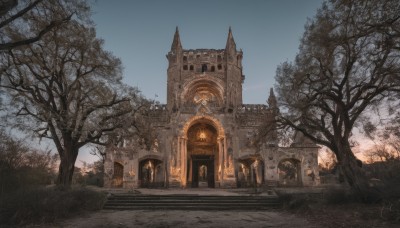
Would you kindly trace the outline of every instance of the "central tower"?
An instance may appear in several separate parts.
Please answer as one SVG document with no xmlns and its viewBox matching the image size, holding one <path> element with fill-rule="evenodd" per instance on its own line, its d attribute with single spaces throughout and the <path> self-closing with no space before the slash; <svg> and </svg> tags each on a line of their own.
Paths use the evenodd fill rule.
<svg viewBox="0 0 400 228">
<path fill-rule="evenodd" d="M 187 107 L 199 106 L 200 105 L 212 107 L 222 112 L 228 111 L 231 112 L 238 106 L 242 105 L 242 85 L 244 78 L 242 71 L 242 51 L 237 51 L 235 42 L 230 27 L 225 49 L 183 49 L 180 39 L 178 28 L 176 28 L 170 52 L 166 55 L 169 62 L 167 73 L 168 77 L 167 82 L 167 109 L 176 112 Z"/>
</svg>

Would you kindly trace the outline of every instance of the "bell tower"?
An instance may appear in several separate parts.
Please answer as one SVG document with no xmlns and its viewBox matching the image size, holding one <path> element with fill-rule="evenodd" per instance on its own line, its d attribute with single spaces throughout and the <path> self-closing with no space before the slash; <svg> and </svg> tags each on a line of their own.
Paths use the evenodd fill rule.
<svg viewBox="0 0 400 228">
<path fill-rule="evenodd" d="M 171 48 L 166 57 L 169 63 L 167 73 L 168 77 L 167 82 L 167 107 L 169 111 L 174 112 L 178 111 L 183 107 L 197 105 L 202 101 L 208 104 L 218 110 L 232 112 L 238 106 L 242 105 L 242 85 L 244 78 L 242 74 L 242 51 L 237 51 L 231 28 L 229 28 L 225 49 L 183 49 L 181 42 L 178 28 L 176 28 Z"/>
</svg>

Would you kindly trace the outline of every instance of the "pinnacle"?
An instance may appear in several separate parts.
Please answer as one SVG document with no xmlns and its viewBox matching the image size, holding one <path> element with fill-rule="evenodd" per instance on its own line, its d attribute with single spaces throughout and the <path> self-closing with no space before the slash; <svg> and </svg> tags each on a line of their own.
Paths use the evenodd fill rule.
<svg viewBox="0 0 400 228">
<path fill-rule="evenodd" d="M 178 49 L 178 48 L 181 49 L 182 47 L 180 39 L 179 31 L 178 26 L 176 26 L 176 30 L 174 35 L 173 42 L 171 46 L 171 50 Z"/>
<path fill-rule="evenodd" d="M 228 36 L 227 40 L 226 47 L 227 50 L 232 48 L 232 49 L 236 51 L 236 46 L 233 36 L 231 26 L 229 26 Z"/>
</svg>

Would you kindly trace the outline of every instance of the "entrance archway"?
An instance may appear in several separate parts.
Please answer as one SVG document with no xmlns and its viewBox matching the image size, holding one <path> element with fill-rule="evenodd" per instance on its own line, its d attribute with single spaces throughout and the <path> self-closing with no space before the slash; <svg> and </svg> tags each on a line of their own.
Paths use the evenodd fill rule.
<svg viewBox="0 0 400 228">
<path fill-rule="evenodd" d="M 177 153 L 172 153 L 171 166 L 170 165 L 172 179 L 179 180 L 181 187 L 197 187 L 198 176 L 195 174 L 200 172 L 197 168 L 193 169 L 196 166 L 201 167 L 202 165 L 206 166 L 207 174 L 207 187 L 219 187 L 223 185 L 224 173 L 224 160 L 227 156 L 226 141 L 224 129 L 218 119 L 208 115 L 197 115 L 190 118 L 182 127 L 179 135 L 177 138 Z M 192 185 L 193 179 L 195 183 Z"/>
<path fill-rule="evenodd" d="M 248 157 L 246 158 L 238 159 L 239 165 L 238 174 L 237 187 L 242 187 L 242 188 L 259 186 L 263 184 L 264 182 L 264 164 L 261 158 L 259 157 Z"/>
<path fill-rule="evenodd" d="M 164 185 L 164 174 L 163 170 L 162 161 L 157 159 L 150 158 L 146 158 L 139 162 L 139 173 L 140 187 L 152 188 L 163 187 Z"/>
<path fill-rule="evenodd" d="M 123 187 L 123 165 L 117 162 L 114 162 L 114 171 L 112 179 L 112 187 L 121 188 Z"/>
<path fill-rule="evenodd" d="M 286 186 L 291 187 L 296 186 L 300 186 L 302 185 L 301 176 L 301 168 L 300 161 L 296 159 L 285 159 L 280 161 L 278 165 L 279 179 L 279 185 L 283 187 Z"/>
<path fill-rule="evenodd" d="M 199 121 L 190 127 L 187 132 L 187 181 L 190 187 L 206 187 L 215 188 L 215 180 L 219 178 L 215 170 L 218 170 L 219 157 L 218 156 L 219 152 L 218 143 L 218 133 L 214 126 L 204 121 Z"/>
</svg>

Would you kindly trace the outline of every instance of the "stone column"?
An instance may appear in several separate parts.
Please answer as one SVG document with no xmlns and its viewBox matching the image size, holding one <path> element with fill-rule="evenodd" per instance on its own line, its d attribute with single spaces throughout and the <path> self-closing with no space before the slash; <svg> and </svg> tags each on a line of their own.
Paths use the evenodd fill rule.
<svg viewBox="0 0 400 228">
<path fill-rule="evenodd" d="M 178 137 L 177 150 L 176 159 L 177 159 L 176 163 L 176 167 L 174 168 L 178 168 L 179 167 L 180 169 L 181 161 L 181 141 L 180 137 Z"/>
<path fill-rule="evenodd" d="M 227 140 L 225 137 L 223 140 L 223 145 L 224 159 L 225 167 L 228 167 L 229 157 L 228 159 L 227 150 Z"/>
<path fill-rule="evenodd" d="M 222 144 L 223 138 L 218 138 L 218 157 L 219 155 L 218 164 L 218 171 L 217 169 L 218 175 L 218 180 L 222 186 L 223 174 L 223 166 L 224 162 L 223 153 L 223 142 Z"/>
<path fill-rule="evenodd" d="M 183 187 L 186 187 L 187 183 L 187 139 L 185 138 L 183 138 L 183 154 L 182 158 L 183 157 L 182 161 L 183 165 L 182 175 L 183 179 Z"/>
<path fill-rule="evenodd" d="M 184 159 L 185 153 L 184 142 L 184 138 L 180 138 L 180 166 L 181 182 L 181 186 L 184 187 L 185 185 L 185 157 Z"/>
</svg>

